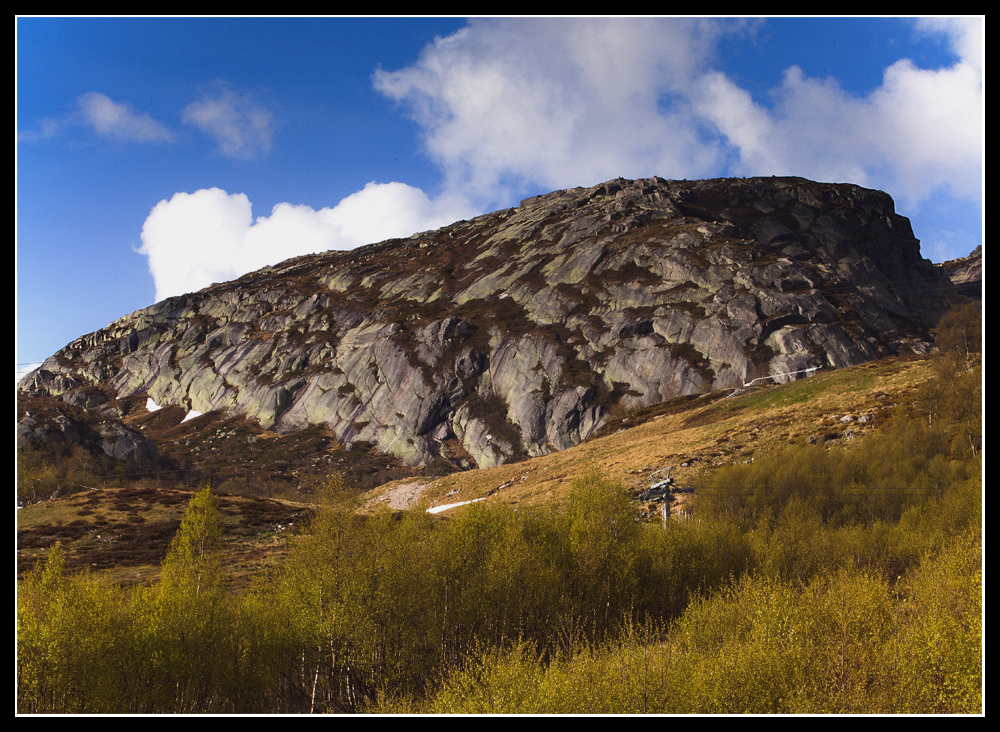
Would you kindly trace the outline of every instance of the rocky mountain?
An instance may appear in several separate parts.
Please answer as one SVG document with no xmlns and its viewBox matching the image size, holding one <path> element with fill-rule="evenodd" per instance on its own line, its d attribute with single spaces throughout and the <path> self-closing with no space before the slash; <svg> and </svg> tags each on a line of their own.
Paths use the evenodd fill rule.
<svg viewBox="0 0 1000 732">
<path fill-rule="evenodd" d="M 978 245 L 968 256 L 944 262 L 938 265 L 947 275 L 952 282 L 959 294 L 974 300 L 982 300 L 982 245 Z"/>
<path fill-rule="evenodd" d="M 525 200 L 520 205 L 440 229 L 360 248 L 301 257 L 137 311 L 66 346 L 18 384 L 23 397 L 85 402 L 88 397 L 146 395 L 158 405 L 242 415 L 279 434 L 323 424 L 343 447 L 364 443 L 413 467 L 443 461 L 454 467 L 490 466 L 571 447 L 595 432 L 611 413 L 641 408 L 678 396 L 723 388 L 814 367 L 837 368 L 897 353 L 929 350 L 928 331 L 957 296 L 947 276 L 922 257 L 907 218 L 897 215 L 890 195 L 852 185 L 817 183 L 794 177 L 679 181 L 653 178 L 559 191 Z M 55 433 L 26 423 L 19 427 L 26 439 Z M 91 407 L 115 416 L 111 401 Z"/>
</svg>

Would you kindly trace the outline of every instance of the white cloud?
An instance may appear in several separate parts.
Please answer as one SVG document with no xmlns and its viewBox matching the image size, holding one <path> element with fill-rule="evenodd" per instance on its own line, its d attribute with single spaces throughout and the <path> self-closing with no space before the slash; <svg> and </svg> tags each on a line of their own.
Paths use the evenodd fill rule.
<svg viewBox="0 0 1000 732">
<path fill-rule="evenodd" d="M 916 68 L 910 60 L 904 59 L 890 66 L 885 72 L 883 85 L 865 100 L 871 125 L 880 133 L 875 144 L 878 153 L 891 168 L 899 190 L 912 200 L 919 200 L 939 186 L 949 186 L 957 196 L 974 198 L 980 195 L 982 187 L 982 163 L 985 113 L 982 81 L 973 64 L 962 61 L 946 69 L 928 70 Z"/>
<path fill-rule="evenodd" d="M 145 254 L 156 288 L 156 300 L 197 290 L 216 282 L 228 281 L 246 273 L 291 257 L 337 249 L 347 249 L 446 225 L 471 214 L 470 210 L 460 199 L 444 198 L 432 201 L 420 190 L 401 183 L 379 184 L 372 182 L 334 206 L 317 211 L 307 206 L 280 203 L 273 207 L 271 214 L 253 219 L 250 200 L 243 193 L 231 194 L 217 188 L 199 190 L 192 193 L 178 193 L 154 206 L 143 226 L 140 253 Z"/>
<path fill-rule="evenodd" d="M 880 187 L 911 205 L 940 190 L 978 202 L 982 184 L 984 34 L 982 20 L 928 19 L 914 25 L 917 33 L 933 33 L 951 45 L 959 61 L 946 68 L 921 69 L 905 58 L 884 69 L 883 84 L 867 95 L 852 95 L 833 78 L 808 78 L 798 66 L 788 67 L 766 106 L 712 65 L 718 38 L 746 27 L 744 21 L 676 19 L 475 19 L 467 27 L 426 47 L 415 65 L 395 71 L 376 71 L 374 88 L 399 103 L 422 128 L 426 150 L 445 175 L 444 194 L 433 201 L 420 190 L 401 183 L 371 184 L 328 209 L 282 203 L 254 221 L 247 196 L 214 189 L 178 194 L 154 207 L 142 230 L 143 247 L 160 299 L 229 279 L 295 255 L 353 247 L 444 225 L 495 205 L 506 205 L 526 187 L 558 188 L 594 184 L 617 176 L 691 178 L 725 175 L 792 175 Z M 187 107 L 182 118 L 218 140 L 221 152 L 241 158 L 268 151 L 275 128 L 272 114 L 246 97 L 224 89 Z"/>
<path fill-rule="evenodd" d="M 245 232 L 252 224 L 251 203 L 244 194 L 229 194 L 217 187 L 192 193 L 176 193 L 169 201 L 163 200 L 155 206 L 143 225 L 141 253 L 145 254 L 156 286 L 157 299 L 199 289 L 213 282 L 231 279 Z"/>
<path fill-rule="evenodd" d="M 738 158 L 727 173 L 742 175 L 795 175 L 825 181 L 851 182 L 864 185 L 870 182 L 863 162 L 871 160 L 871 145 L 877 133 L 865 117 L 862 105 L 844 92 L 834 79 L 807 79 L 799 67 L 793 65 L 785 71 L 781 85 L 772 90 L 774 105 L 770 110 L 753 102 L 749 94 L 720 72 L 709 72 L 702 77 L 692 103 L 693 110 L 716 129 L 736 151 Z"/>
<path fill-rule="evenodd" d="M 701 141 L 698 120 L 691 116 L 684 98 L 692 80 L 714 48 L 715 39 L 729 25 L 709 20 L 609 19 L 473 20 L 470 26 L 425 48 L 416 65 L 393 72 L 377 71 L 373 80 L 378 91 L 406 106 L 412 117 L 423 127 L 428 154 L 445 170 L 448 189 L 469 191 L 490 203 L 505 196 L 506 189 L 526 181 L 551 188 L 590 184 L 621 175 L 631 177 L 660 174 L 689 177 L 718 164 L 718 141 Z M 660 108 L 663 96 L 671 95 L 680 103 L 666 110 Z"/>
<path fill-rule="evenodd" d="M 781 85 L 773 90 L 774 106 L 769 110 L 752 102 L 749 95 L 721 74 L 706 74 L 694 108 L 716 127 L 738 153 L 739 159 L 731 172 L 746 175 L 798 175 L 815 179 L 872 185 L 889 191 L 911 206 L 936 190 L 947 188 L 955 196 L 977 199 L 981 191 L 984 121 L 983 88 L 972 65 L 962 61 L 948 68 L 932 70 L 918 69 L 906 58 L 885 69 L 882 85 L 864 97 L 854 97 L 843 90 L 835 80 L 808 78 L 794 65 L 786 71 Z"/>
<path fill-rule="evenodd" d="M 963 63 L 970 64 L 981 79 L 985 63 L 985 25 L 983 17 L 971 16 L 960 17 L 936 17 L 918 18 L 915 22 L 916 32 L 931 35 L 944 34 L 953 50 Z"/>
<path fill-rule="evenodd" d="M 125 142 L 172 142 L 176 137 L 169 128 L 154 119 L 147 113 L 135 111 L 129 104 L 116 102 L 103 93 L 90 91 L 77 96 L 75 110 L 60 117 L 41 119 L 39 130 L 19 133 L 18 139 L 31 142 L 50 138 L 62 133 L 65 129 L 77 126 L 89 127 L 102 136 Z"/>
<path fill-rule="evenodd" d="M 130 105 L 115 102 L 100 92 L 88 92 L 77 97 L 78 108 L 83 122 L 100 134 L 124 141 L 140 142 L 173 141 L 173 133 L 166 127 L 152 118 L 149 114 L 134 111 Z M 50 131 L 55 128 L 50 122 L 49 127 Z"/>
<path fill-rule="evenodd" d="M 224 87 L 212 96 L 205 95 L 201 100 L 188 104 L 182 112 L 182 122 L 192 125 L 217 141 L 219 152 L 227 156 L 249 159 L 264 155 L 270 151 L 277 124 L 272 112 L 256 102 L 248 94 L 238 93 Z"/>
<path fill-rule="evenodd" d="M 984 50 L 983 19 L 923 19 L 914 25 L 917 33 L 933 33 L 950 45 L 960 60 L 948 68 L 920 69 L 904 58 L 885 69 L 882 86 L 865 96 L 848 94 L 835 79 L 808 78 L 797 66 L 788 67 L 768 106 L 756 102 L 727 75 L 710 67 L 719 37 L 745 27 L 736 21 L 675 19 L 482 19 L 426 47 L 415 65 L 396 71 L 378 71 L 373 79 L 377 90 L 400 103 L 423 128 L 427 152 L 443 168 L 448 189 L 465 191 L 483 203 L 505 202 L 511 191 L 525 183 L 548 188 L 591 184 L 620 175 L 634 177 L 656 174 L 671 178 L 784 174 L 870 185 L 889 190 L 911 204 L 940 189 L 975 198 L 981 189 L 984 114 L 982 77 Z"/>
<path fill-rule="evenodd" d="M 29 130 L 17 133 L 17 137 L 18 141 L 35 142 L 53 137 L 61 132 L 69 123 L 69 117 L 60 119 L 54 118 L 46 118 L 41 120 L 39 124 L 40 129 L 36 130 Z"/>
</svg>

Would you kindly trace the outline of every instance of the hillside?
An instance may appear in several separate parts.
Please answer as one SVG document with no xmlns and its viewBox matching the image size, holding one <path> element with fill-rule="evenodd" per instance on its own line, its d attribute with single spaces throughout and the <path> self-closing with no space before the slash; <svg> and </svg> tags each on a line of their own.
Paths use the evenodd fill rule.
<svg viewBox="0 0 1000 732">
<path fill-rule="evenodd" d="M 140 417 L 148 401 L 168 414 L 210 414 L 235 421 L 223 431 L 241 434 L 243 424 L 278 435 L 306 434 L 342 448 L 346 471 L 362 475 L 376 456 L 377 483 L 392 477 L 390 463 L 426 476 L 501 465 L 565 450 L 597 434 L 610 418 L 682 397 L 733 388 L 765 377 L 787 380 L 811 368 L 840 368 L 894 355 L 928 353 L 932 326 L 959 297 L 943 272 L 921 257 L 918 240 L 887 194 L 850 185 L 781 178 L 675 181 L 653 178 L 558 191 L 522 201 L 520 206 L 411 236 L 355 249 L 301 257 L 134 312 L 60 350 L 19 384 L 19 436 L 24 442 L 82 442 L 122 461 L 172 460 L 174 470 L 196 469 L 203 461 L 183 444 L 160 455 L 133 425 L 154 428 Z M 238 454 L 243 461 L 255 460 L 259 442 Z"/>
<path fill-rule="evenodd" d="M 760 387 L 735 395 L 732 389 L 675 400 L 610 421 L 597 436 L 565 451 L 488 469 L 460 472 L 433 479 L 421 477 L 394 480 L 367 492 L 347 475 L 344 482 L 370 510 L 382 502 L 394 509 L 431 507 L 484 498 L 517 507 L 564 500 L 575 478 L 594 470 L 636 493 L 649 486 L 648 473 L 670 465 L 678 486 L 690 485 L 694 477 L 718 467 L 748 460 L 786 445 L 821 441 L 834 448 L 875 431 L 900 405 L 907 405 L 932 373 L 928 360 L 917 357 L 893 357 L 849 368 L 819 372 L 811 378 L 776 386 Z M 191 494 L 178 489 L 167 471 L 155 479 L 138 477 L 119 490 L 85 490 L 26 506 L 18 511 L 18 573 L 24 573 L 58 541 L 64 546 L 69 571 L 100 570 L 119 583 L 147 582 L 155 578 Z M 310 504 L 250 495 L 276 483 L 267 466 L 283 455 L 287 471 L 296 459 L 324 477 L 337 469 L 339 448 L 316 439 L 310 443 L 301 435 L 260 437 L 260 443 L 276 442 L 253 469 L 242 472 L 242 479 L 217 482 L 224 521 L 224 563 L 235 583 L 281 560 L 291 538 L 311 511 Z M 168 428 L 159 427 L 158 439 L 170 442 L 188 440 L 207 446 L 217 464 L 203 467 L 205 474 L 220 474 L 236 448 L 245 446 L 250 427 L 207 415 L 180 425 L 181 415 L 162 411 L 137 416 L 134 426 L 153 428 L 154 420 L 178 423 Z M 677 494 L 672 513 L 695 510 L 696 495 Z M 649 504 L 635 503 L 636 516 L 650 512 Z"/>
<path fill-rule="evenodd" d="M 958 293 L 973 300 L 981 301 L 983 297 L 983 254 L 981 243 L 967 256 L 953 260 L 947 261 L 937 265 L 950 279 Z"/>
<path fill-rule="evenodd" d="M 512 505 L 533 505 L 564 498 L 574 479 L 591 469 L 637 493 L 650 485 L 648 474 L 669 466 L 678 486 L 690 485 L 697 476 L 720 466 L 744 462 L 789 445 L 809 443 L 840 447 L 877 429 L 902 404 L 906 404 L 932 373 L 926 359 L 893 357 L 837 371 L 818 372 L 816 376 L 783 385 L 758 387 L 751 390 L 725 390 L 671 401 L 609 422 L 597 436 L 569 450 L 507 466 L 450 475 L 430 481 L 395 481 L 371 492 L 369 501 L 384 501 L 396 508 L 424 505 L 431 507 L 486 497 Z M 690 494 L 675 495 L 675 512 L 688 509 Z"/>
<path fill-rule="evenodd" d="M 330 470 L 312 505 L 202 489 L 194 493 L 151 476 L 87 475 L 87 456 L 70 449 L 73 479 L 103 483 L 19 509 L 17 700 L 19 713 L 342 713 L 981 714 L 983 707 L 981 312 L 976 304 L 949 310 L 936 334 L 940 351 L 933 358 L 896 356 L 773 386 L 722 390 L 621 413 L 588 440 L 558 453 L 426 481 L 388 484 L 361 496 Z M 181 429 L 209 452 L 242 428 L 210 414 L 185 422 L 167 412 L 158 430 Z M 635 495 L 664 463 L 675 466 L 679 492 L 667 522 Z M 411 510 L 383 508 L 402 499 Z M 462 504 L 435 514 L 424 508 Z"/>
</svg>

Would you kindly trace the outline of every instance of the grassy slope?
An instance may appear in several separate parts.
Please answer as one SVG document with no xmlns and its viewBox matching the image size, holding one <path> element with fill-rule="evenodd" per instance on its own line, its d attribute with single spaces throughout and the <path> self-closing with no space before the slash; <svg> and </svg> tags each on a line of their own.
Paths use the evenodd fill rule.
<svg viewBox="0 0 1000 732">
<path fill-rule="evenodd" d="M 648 473 L 670 465 L 677 484 L 682 486 L 697 472 L 750 459 L 756 454 L 808 439 L 825 439 L 836 445 L 846 443 L 848 430 L 857 438 L 875 429 L 932 374 L 928 361 L 915 358 L 890 358 L 842 370 L 818 372 L 816 376 L 783 385 L 759 388 L 727 399 L 732 392 L 720 392 L 666 403 L 606 426 L 602 434 L 568 450 L 497 468 L 458 473 L 427 482 L 418 499 L 422 505 L 430 506 L 467 501 L 485 496 L 514 505 L 529 505 L 564 497 L 576 475 L 592 467 L 636 492 L 649 486 Z M 390 482 L 366 495 L 370 503 L 390 497 L 395 490 L 412 485 L 412 480 Z M 865 424 L 840 422 L 845 415 L 872 415 L 874 420 Z M 678 509 L 692 498 L 681 493 Z"/>
<path fill-rule="evenodd" d="M 851 368 L 820 373 L 810 379 L 759 389 L 729 399 L 726 392 L 676 400 L 607 425 L 600 435 L 572 449 L 510 465 L 461 473 L 426 481 L 413 507 L 454 503 L 487 496 L 514 505 L 531 505 L 562 498 L 575 477 L 592 468 L 636 491 L 648 487 L 647 473 L 671 465 L 679 486 L 696 473 L 740 461 L 789 443 L 819 437 L 843 444 L 848 428 L 860 436 L 876 427 L 931 374 L 928 361 L 913 358 L 883 360 Z M 56 541 L 63 542 L 69 571 L 100 570 L 115 582 L 148 582 L 158 577 L 160 565 L 192 493 L 157 487 L 147 482 L 138 487 L 79 493 L 28 506 L 17 511 L 18 569 L 24 572 Z M 224 560 L 236 583 L 280 560 L 294 529 L 305 517 L 309 506 L 294 502 L 224 495 L 219 502 L 226 528 Z M 364 495 L 369 506 L 413 485 L 413 478 L 390 482 Z M 875 416 L 873 423 L 844 425 L 838 420 L 845 414 Z M 674 510 L 689 508 L 694 496 L 680 495 Z"/>
<path fill-rule="evenodd" d="M 18 568 L 20 574 L 45 557 L 51 544 L 61 542 L 66 553 L 66 567 L 69 572 L 92 570 L 103 572 L 110 580 L 124 584 L 145 583 L 158 578 L 162 563 L 193 492 L 142 486 L 79 493 L 19 509 L 17 518 Z M 237 585 L 249 574 L 266 568 L 282 556 L 290 536 L 307 515 L 309 506 L 279 500 L 223 496 L 218 501 L 225 532 L 224 561 Z"/>
</svg>

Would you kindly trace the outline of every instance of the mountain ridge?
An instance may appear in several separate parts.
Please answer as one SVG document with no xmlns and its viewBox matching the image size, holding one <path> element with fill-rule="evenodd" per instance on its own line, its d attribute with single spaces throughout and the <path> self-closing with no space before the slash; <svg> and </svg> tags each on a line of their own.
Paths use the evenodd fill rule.
<svg viewBox="0 0 1000 732">
<path fill-rule="evenodd" d="M 486 467 L 566 449 L 595 433 L 615 410 L 637 410 L 682 395 L 704 392 L 820 366 L 837 368 L 895 354 L 930 350 L 929 330 L 957 296 L 947 276 L 919 255 L 919 242 L 887 194 L 846 184 L 816 183 L 798 177 L 680 181 L 649 178 L 553 192 L 523 200 L 520 205 L 435 230 L 350 250 L 298 257 L 131 313 L 63 348 L 19 383 L 20 394 L 85 404 L 97 386 L 123 399 L 146 396 L 158 405 L 241 416 L 281 435 L 322 424 L 345 449 L 364 443 L 411 466 Z M 28 423 L 19 424 L 20 437 L 45 439 L 54 432 Z M 106 411 L 109 425 L 116 420 L 114 400 L 98 396 L 89 409 Z"/>
</svg>

